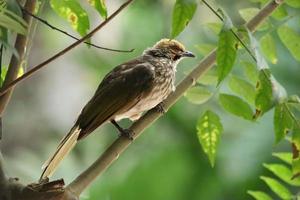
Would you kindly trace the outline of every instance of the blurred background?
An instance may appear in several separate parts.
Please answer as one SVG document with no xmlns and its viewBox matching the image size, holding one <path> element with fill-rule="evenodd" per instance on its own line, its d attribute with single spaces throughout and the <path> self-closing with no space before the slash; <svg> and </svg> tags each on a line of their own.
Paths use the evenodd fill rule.
<svg viewBox="0 0 300 200">
<path fill-rule="evenodd" d="M 159 200 L 203 199 L 216 200 L 239 200 L 252 199 L 245 192 L 249 189 L 269 190 L 258 177 L 268 173 L 261 164 L 273 160 L 270 153 L 278 151 L 291 151 L 288 143 L 283 142 L 275 146 L 271 111 L 254 124 L 231 115 L 221 109 L 214 98 L 201 105 L 190 104 L 183 96 L 167 113 L 150 127 L 134 142 L 104 174 L 99 177 L 81 199 L 100 200 L 154 199 Z M 149 47 L 162 38 L 169 37 L 174 0 L 153 0 L 151 1 L 136 1 L 123 11 L 92 38 L 92 42 L 107 47 L 121 49 L 136 49 L 131 53 L 119 53 L 90 48 L 83 44 L 50 64 L 31 78 L 17 86 L 3 120 L 3 136 L 1 146 L 9 175 L 21 178 L 21 182 L 34 182 L 40 177 L 42 164 L 54 151 L 59 141 L 69 130 L 82 108 L 92 95 L 105 74 L 115 66 L 142 53 L 145 48 Z M 64 178 L 67 184 L 71 181 L 97 158 L 118 136 L 117 131 L 109 123 L 98 129 L 86 139 L 80 142 L 72 152 L 63 162 L 53 178 Z M 185 30 L 177 39 L 185 44 L 186 48 L 196 54 L 197 58 L 183 60 L 178 67 L 177 82 L 203 58 L 203 54 L 198 47 L 205 44 L 216 45 L 218 37 L 205 25 L 210 22 L 218 22 L 215 16 L 203 5 L 199 5 L 193 19 Z M 215 168 L 211 167 L 198 141 L 196 133 L 196 125 L 198 118 L 208 108 L 213 110 L 221 116 L 224 129 L 218 149 Z M 52 30 L 43 24 L 39 23 L 28 62 L 28 68 L 36 65 L 73 42 L 72 39 Z M 278 63 L 270 66 L 274 75 L 287 90 L 289 94 L 295 93 L 299 95 L 300 73 L 299 65 L 282 45 L 274 31 L 277 47 Z M 236 24 L 243 23 L 237 9 L 259 6 L 246 0 L 218 1 L 230 14 Z M 57 16 L 47 5 L 41 17 L 50 23 L 71 33 L 76 34 L 65 21 Z M 83 4 L 89 12 L 91 27 L 95 27 L 101 20 L 96 11 Z M 107 1 L 108 12 L 112 13 L 123 1 Z M 122 126 L 128 127 L 131 122 L 123 119 Z M 241 73 L 237 61 L 234 73 Z M 226 91 L 226 83 L 216 90 Z M 243 60 L 251 60 L 244 52 Z M 290 20 L 292 26 L 299 27 L 299 23 L 294 23 Z"/>
</svg>

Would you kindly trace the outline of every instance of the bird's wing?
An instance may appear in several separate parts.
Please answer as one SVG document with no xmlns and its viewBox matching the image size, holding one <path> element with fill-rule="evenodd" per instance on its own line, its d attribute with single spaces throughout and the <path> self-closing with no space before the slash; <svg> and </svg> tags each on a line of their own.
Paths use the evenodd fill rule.
<svg viewBox="0 0 300 200">
<path fill-rule="evenodd" d="M 81 131 L 78 139 L 85 137 L 103 123 L 118 114 L 126 111 L 133 107 L 145 95 L 150 92 L 153 86 L 153 82 L 155 75 L 154 71 L 154 67 L 149 63 L 142 62 L 138 60 L 134 60 L 127 63 L 118 66 L 108 74 L 106 76 L 101 83 L 92 98 L 87 104 L 82 111 L 76 123 L 81 129 Z"/>
</svg>

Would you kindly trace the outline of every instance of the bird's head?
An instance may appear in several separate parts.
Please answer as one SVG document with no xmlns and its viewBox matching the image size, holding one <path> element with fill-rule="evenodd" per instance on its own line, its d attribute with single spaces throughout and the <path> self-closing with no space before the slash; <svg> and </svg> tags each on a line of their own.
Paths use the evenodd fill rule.
<svg viewBox="0 0 300 200">
<path fill-rule="evenodd" d="M 195 57 L 195 55 L 191 52 L 187 51 L 184 46 L 184 45 L 177 41 L 173 39 L 161 39 L 161 40 L 157 42 L 154 46 L 146 50 L 144 53 L 150 55 L 154 57 L 160 57 L 167 58 L 175 62 L 178 62 L 181 58 L 188 57 Z"/>
</svg>

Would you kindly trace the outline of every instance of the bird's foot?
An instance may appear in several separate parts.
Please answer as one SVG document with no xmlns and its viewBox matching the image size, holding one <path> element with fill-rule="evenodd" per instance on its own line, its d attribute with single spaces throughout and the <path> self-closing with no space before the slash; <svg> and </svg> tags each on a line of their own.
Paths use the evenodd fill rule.
<svg viewBox="0 0 300 200">
<path fill-rule="evenodd" d="M 122 136 L 127 138 L 128 139 L 132 141 L 134 140 L 133 135 L 134 137 L 134 132 L 130 129 L 123 129 L 121 130 L 120 131 L 120 132 L 119 136 L 122 137 Z"/>
<path fill-rule="evenodd" d="M 125 129 L 120 126 L 115 120 L 111 120 L 111 122 L 118 130 L 120 134 L 119 133 L 120 138 L 122 136 L 127 138 L 132 141 L 134 139 L 133 136 L 135 135 L 133 131 L 130 129 Z"/>
<path fill-rule="evenodd" d="M 160 102 L 159 104 L 154 107 L 154 108 L 158 113 L 165 114 L 166 112 L 165 106 L 163 102 Z"/>
</svg>

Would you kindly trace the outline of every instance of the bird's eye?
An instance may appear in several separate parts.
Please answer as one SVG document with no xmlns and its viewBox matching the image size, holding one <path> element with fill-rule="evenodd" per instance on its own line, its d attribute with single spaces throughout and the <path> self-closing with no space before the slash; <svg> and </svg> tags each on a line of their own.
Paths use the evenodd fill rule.
<svg viewBox="0 0 300 200">
<path fill-rule="evenodd" d="M 181 56 L 177 54 L 173 57 L 174 62 L 175 61 L 181 58 Z"/>
</svg>

